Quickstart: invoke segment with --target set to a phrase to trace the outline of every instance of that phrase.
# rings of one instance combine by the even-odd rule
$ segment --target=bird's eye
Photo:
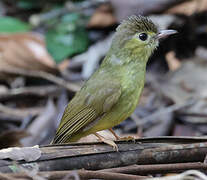
[[[141,33],[140,35],[139,33],[139,39],[143,41],[146,41],[148,37],[149,36],[145,33]]]

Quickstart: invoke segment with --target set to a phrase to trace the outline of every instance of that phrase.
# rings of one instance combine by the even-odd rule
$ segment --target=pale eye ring
[[[146,41],[148,37],[149,36],[145,33],[140,33],[139,35],[139,39],[143,41]]]

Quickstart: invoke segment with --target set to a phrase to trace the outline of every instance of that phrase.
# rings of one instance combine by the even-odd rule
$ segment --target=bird
[[[111,46],[100,66],[85,83],[79,91],[75,95],[66,107],[59,126],[56,132],[55,137],[52,142],[52,144],[57,144],[68,143],[77,141],[81,138],[90,134],[94,134],[101,141],[111,146],[117,151],[118,147],[114,141],[105,138],[98,133],[99,131],[108,129],[117,140],[122,139],[111,129],[130,116],[138,105],[139,99],[144,86],[147,61],[159,44],[159,39],[178,32],[175,30],[163,30],[159,31],[157,26],[148,18],[140,15],[132,15],[118,26],[112,40]]]

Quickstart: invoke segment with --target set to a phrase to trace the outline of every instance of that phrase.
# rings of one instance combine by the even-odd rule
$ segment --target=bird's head
[[[118,56],[122,56],[126,55],[127,57],[131,56],[132,57],[141,57],[141,59],[148,60],[149,57],[159,44],[159,39],[160,39],[176,32],[175,30],[165,30],[159,31],[157,27],[151,20],[146,17],[140,16],[132,16],[125,20],[118,26],[118,27],[112,42],[112,49]]]

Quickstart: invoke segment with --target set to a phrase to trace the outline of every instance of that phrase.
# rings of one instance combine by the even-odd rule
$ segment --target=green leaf
[[[46,42],[49,53],[51,54],[56,61],[58,63],[69,56],[85,51],[88,46],[88,39],[87,34],[84,30],[80,28],[80,29],[73,33],[59,33],[55,31],[49,31],[46,36]]]
[[[49,30],[46,34],[46,42],[47,48],[49,52],[53,57],[56,61],[58,63],[60,62],[69,56],[85,51],[88,46],[89,42],[88,35],[86,31],[84,26],[77,23],[80,21],[80,17],[78,14],[72,13],[74,14],[68,14],[63,16],[60,21],[55,27],[54,29]]]
[[[10,17],[6,16],[7,17],[0,17],[0,33],[12,33],[21,32],[25,32],[29,30],[30,30],[30,26],[28,24],[21,21],[15,18]]]

